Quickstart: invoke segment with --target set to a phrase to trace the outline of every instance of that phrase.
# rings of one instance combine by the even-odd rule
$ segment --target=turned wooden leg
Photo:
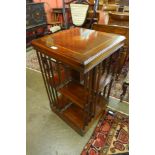
[[[126,93],[127,89],[129,85],[129,83],[124,82],[122,88],[123,91],[121,95],[120,96],[120,101],[121,103]]]
[[[118,68],[116,78],[117,81],[122,71],[123,67],[124,67],[127,60],[127,54],[128,56],[126,49],[123,49],[120,51],[119,60]]]
[[[112,79],[109,85],[109,88],[107,96],[107,98],[108,100],[110,95],[113,82],[113,81]]]

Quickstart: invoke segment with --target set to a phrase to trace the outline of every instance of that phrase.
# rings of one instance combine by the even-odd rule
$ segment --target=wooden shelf
[[[65,98],[61,95],[59,95],[58,98],[58,102],[54,102],[54,106],[58,108],[59,108],[60,112],[62,110],[70,104],[68,100],[66,99],[68,98]]]
[[[75,82],[72,81],[70,82],[65,86],[64,87],[59,89],[59,93],[60,93],[68,99],[74,104],[75,104],[80,108],[83,110],[84,109],[84,105],[87,103],[88,93],[84,88],[84,86]],[[104,97],[100,96],[99,98],[99,102],[96,106],[96,111],[100,112],[99,111],[99,109],[104,107],[107,103],[107,102]]]
[[[98,117],[100,117],[102,113],[103,113],[105,109],[107,104],[106,105],[107,101],[101,96],[100,97],[99,102],[96,106],[96,111],[95,115],[90,121],[87,126],[84,127],[84,115],[85,113],[81,108],[74,104],[69,104],[69,101],[68,104],[69,106],[64,110],[60,112],[59,112],[54,109],[53,110],[54,112],[68,124],[77,132],[82,136],[84,135]],[[67,103],[66,104],[67,106]]]
[[[63,116],[67,118],[70,122],[76,126],[78,126],[76,127],[82,129],[83,127],[84,113],[80,108],[73,104],[63,112]]]
[[[82,86],[82,85],[75,82],[69,82],[67,85],[62,88],[59,89],[59,92],[67,98],[72,102],[81,108],[84,109],[84,106],[87,101],[88,94],[89,93],[85,91],[84,86]]]

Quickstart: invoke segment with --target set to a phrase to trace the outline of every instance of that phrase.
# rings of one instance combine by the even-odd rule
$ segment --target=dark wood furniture
[[[81,28],[76,27],[56,33],[51,35],[45,36],[39,39],[32,41],[32,44],[36,50],[41,69],[42,74],[50,103],[50,106],[53,111],[76,131],[81,135],[85,134],[95,120],[102,114],[106,107],[111,87],[112,81],[116,74],[119,65],[117,59],[119,56],[120,49],[124,44],[125,37],[118,35],[100,32],[92,30]]]
[[[53,26],[59,25],[60,27],[61,23],[57,21],[49,22],[48,24],[47,20],[46,15],[44,8],[44,3],[42,2],[40,3],[26,3],[26,43],[27,47],[31,45],[31,42],[32,40],[37,38],[51,33],[49,30],[50,27]]]
[[[124,27],[128,27],[129,29],[129,14],[128,12],[124,12],[110,11],[104,11],[103,15],[105,16],[103,16],[104,20],[102,21],[97,22],[100,24],[108,25],[112,25]]]
[[[120,64],[118,72],[119,75],[121,71],[126,62],[127,60],[128,62],[129,56],[129,29],[130,28],[116,25],[109,25],[97,24],[93,24],[92,29],[103,32],[112,33],[122,35],[126,37],[125,44],[122,49],[120,57]]]
[[[129,21],[129,13],[127,12],[120,12],[112,11],[114,12],[109,12],[110,17],[115,20],[128,21]]]
[[[44,3],[26,3],[26,38],[27,46],[30,45],[31,40],[32,40],[38,36],[43,35],[41,34],[45,32],[47,27],[46,16],[44,9]],[[41,29],[43,30],[38,30]]]
[[[129,13],[127,12],[120,12],[112,11],[114,12],[109,12],[109,18],[108,25],[115,25],[129,27]]]

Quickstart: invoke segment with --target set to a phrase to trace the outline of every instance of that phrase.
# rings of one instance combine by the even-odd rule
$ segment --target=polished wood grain
[[[87,130],[89,129],[92,124],[104,111],[106,107],[112,83],[116,73],[117,63],[117,58],[119,57],[120,49],[124,44],[125,38],[124,36],[109,33],[105,33],[93,30],[86,29],[80,28],[75,28],[67,30],[35,40],[32,43],[36,50],[42,74],[52,110],[81,135],[84,135]]]
[[[60,89],[59,88],[59,92],[65,96],[70,100],[72,101],[78,106],[83,109],[84,109],[84,106],[87,101],[86,101],[88,96],[88,92],[86,91],[85,90],[83,87],[84,86],[74,82],[70,82],[67,86]]]
[[[127,27],[116,25],[111,25],[97,24],[93,24],[92,29],[98,31],[110,33],[118,34],[122,35],[126,37],[125,44],[128,48],[129,44],[129,28]]]
[[[63,62],[70,65],[75,69],[79,71],[84,71],[86,66],[88,72],[91,68],[92,68],[92,66],[96,65],[95,59],[96,59],[102,55],[101,59],[100,61],[104,60],[109,55],[113,53],[118,47],[123,46],[125,38],[124,36],[116,35],[114,34],[104,33],[92,30],[81,28],[74,28],[72,29],[66,30],[61,32],[46,36],[42,38],[32,41],[32,45],[37,49],[43,49],[42,51],[46,54]],[[57,49],[53,49],[50,47],[53,47]]]

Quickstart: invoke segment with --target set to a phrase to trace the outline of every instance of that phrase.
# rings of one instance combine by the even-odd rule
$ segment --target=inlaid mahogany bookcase
[[[112,83],[117,73],[117,69],[119,65],[119,56],[120,50],[124,44],[125,38],[124,36],[107,33],[81,28],[76,27],[53,34],[45,36],[39,39],[33,40],[32,43],[33,46],[36,50],[42,74],[47,92],[49,98],[50,106],[53,111],[76,131],[83,136],[93,123],[104,111],[106,107]]]

